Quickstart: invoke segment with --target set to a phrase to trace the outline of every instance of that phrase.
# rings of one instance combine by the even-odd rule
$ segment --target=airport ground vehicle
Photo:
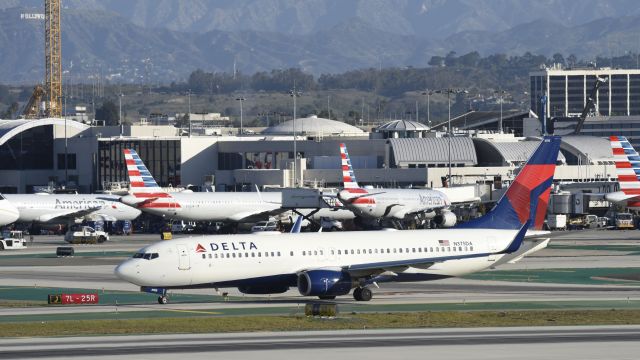
[[[109,236],[106,232],[98,230],[88,226],[73,226],[65,235],[65,241],[70,243],[79,244],[89,244],[102,243],[109,240]]]
[[[567,226],[567,216],[564,214],[552,214],[547,217],[547,227],[551,230],[566,230]]]
[[[189,233],[194,231],[196,227],[196,223],[192,221],[180,221],[172,223],[171,227],[171,231],[175,233]]]
[[[593,229],[598,227],[598,219],[597,215],[588,214],[580,217],[572,218],[569,222],[569,229]]]
[[[24,235],[22,231],[11,230],[13,231],[7,231],[3,232],[2,237],[0,240],[0,250],[10,250],[21,249],[26,248],[26,240],[24,239]]]
[[[271,221],[260,221],[254,224],[251,229],[252,232],[269,231],[278,231],[278,225],[277,221],[269,220]]]
[[[633,229],[635,228],[633,219],[633,215],[630,213],[617,213],[615,217],[615,225],[616,229]]]

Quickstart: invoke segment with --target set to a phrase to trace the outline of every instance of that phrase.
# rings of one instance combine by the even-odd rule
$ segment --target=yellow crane
[[[46,96],[45,115],[51,117],[60,117],[62,112],[62,76],[61,53],[61,30],[60,26],[61,14],[61,0],[45,0],[45,88]]]

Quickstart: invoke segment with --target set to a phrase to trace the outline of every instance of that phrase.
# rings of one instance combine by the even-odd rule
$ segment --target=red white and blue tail
[[[341,162],[342,175],[343,179],[344,189],[354,189],[359,188],[353,169],[349,155],[345,144],[341,142],[340,146]]]
[[[616,168],[616,173],[620,188],[620,190],[626,195],[640,195],[640,157],[626,138],[621,136],[610,136],[610,140]]]
[[[157,183],[135,150],[131,149],[125,149],[124,153],[130,185],[130,193],[137,198],[163,198],[170,197],[170,195],[162,190]]]
[[[541,229],[545,219],[561,141],[560,136],[546,136],[521,170],[505,193],[490,212],[481,217],[459,225],[458,228],[518,229],[520,229],[527,223],[531,224],[531,229]]]

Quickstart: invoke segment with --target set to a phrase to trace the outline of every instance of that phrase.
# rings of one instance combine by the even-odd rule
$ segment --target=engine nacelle
[[[341,271],[329,270],[311,270],[298,274],[297,285],[300,294],[306,296],[336,296],[348,294],[352,288],[353,282],[349,274]]]
[[[433,220],[437,225],[439,227],[446,228],[453,227],[457,222],[457,218],[455,214],[453,212],[449,211],[442,211],[442,212],[434,217]]]

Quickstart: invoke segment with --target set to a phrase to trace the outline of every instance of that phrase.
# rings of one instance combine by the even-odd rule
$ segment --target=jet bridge
[[[317,212],[324,208],[333,208],[338,207],[336,195],[324,194],[322,190],[306,188],[286,188],[282,190],[282,208],[285,209],[290,210],[307,220],[317,225],[320,225],[315,221],[312,218]],[[312,209],[311,212],[304,214],[298,211],[302,209]]]

